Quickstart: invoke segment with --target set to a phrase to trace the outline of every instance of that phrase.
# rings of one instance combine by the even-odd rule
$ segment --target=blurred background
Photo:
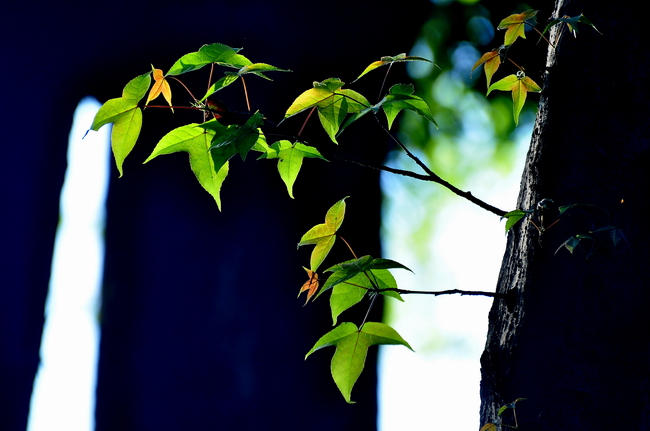
[[[394,273],[401,288],[423,290],[467,289],[493,291],[505,240],[499,218],[479,210],[436,185],[397,178],[335,160],[327,163],[307,159],[290,200],[272,162],[234,161],[222,191],[223,213],[197,184],[183,154],[162,157],[141,166],[160,136],[185,121],[201,121],[179,112],[147,110],[139,143],[126,161],[124,178],[119,178],[107,148],[107,127],[82,139],[99,104],[118,96],[126,82],[154,66],[166,70],[179,56],[215,41],[242,48],[249,59],[295,70],[292,74],[273,74],[274,81],[248,80],[251,103],[272,119],[280,119],[295,96],[332,75],[350,83],[372,60],[404,52],[432,59],[437,66],[420,63],[391,69],[391,83],[414,81],[419,95],[430,102],[439,130],[415,115],[405,114],[399,124],[399,138],[442,177],[505,210],[514,209],[521,164],[535,111],[528,109],[515,129],[508,94],[486,97],[482,69],[469,73],[480,54],[500,45],[493,32],[501,18],[530,6],[492,1],[327,2],[316,6],[288,0],[280,2],[114,2],[110,4],[12,4],[6,7],[7,24],[2,26],[3,134],[0,265],[0,429],[135,430],[299,428],[313,429],[432,429],[439,426],[477,427],[479,362],[490,298],[405,296],[406,302],[373,309],[374,317],[391,323],[418,353],[394,346],[370,353],[366,368],[353,393],[356,405],[346,405],[328,374],[331,351],[318,352],[304,362],[304,353],[330,328],[329,311],[322,300],[304,307],[296,297],[310,250],[294,250],[301,233],[320,221],[328,207],[345,195],[351,195],[342,235],[352,241],[356,252],[399,260],[418,275]],[[416,169],[371,122],[347,129],[337,152],[405,169]],[[378,70],[352,87],[372,99],[384,76]],[[227,88],[221,96],[233,110],[246,110],[240,88]],[[326,137],[312,121],[305,133],[312,145],[326,144]],[[522,51],[517,57],[532,77],[541,63]],[[343,318],[358,321],[366,310],[350,311]],[[174,103],[185,104],[190,100],[175,88]],[[285,125],[296,134],[302,118]],[[330,260],[350,258],[344,249]],[[205,85],[188,77],[188,85]]]

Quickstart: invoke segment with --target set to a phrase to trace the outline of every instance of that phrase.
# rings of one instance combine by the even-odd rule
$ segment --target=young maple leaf
[[[319,282],[317,273],[307,268],[303,267],[308,275],[308,280],[304,283],[299,292],[298,297],[303,293],[301,292],[307,291],[307,297],[305,302],[305,306],[308,302],[317,291],[319,287]]]
[[[165,78],[161,69],[155,69],[152,64],[154,83],[149,93],[149,95],[145,104],[146,106],[151,101],[157,98],[161,93],[173,111],[171,99],[171,89],[169,83]]]
[[[487,85],[489,86],[491,82],[491,78],[497,70],[501,63],[500,54],[499,55],[500,49],[495,49],[482,55],[479,59],[474,65],[471,71],[472,72],[478,67],[482,64],[484,64],[484,69],[487,81]]]
[[[526,38],[525,33],[525,29],[526,21],[533,17],[537,14],[538,10],[528,10],[518,14],[514,14],[507,17],[500,22],[497,28],[498,30],[506,29],[506,32],[504,40],[504,45],[510,45],[515,42],[518,37]]]
[[[520,70],[516,75],[510,75],[492,84],[488,90],[488,95],[493,90],[512,91],[513,105],[513,113],[515,121],[515,124],[518,124],[518,118],[527,96],[527,92],[541,92],[542,90],[533,80],[529,78]]]

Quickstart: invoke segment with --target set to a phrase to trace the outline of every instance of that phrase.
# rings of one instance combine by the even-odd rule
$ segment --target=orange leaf
[[[317,291],[319,287],[318,274],[314,272],[309,269],[303,267],[306,271],[308,275],[308,280],[304,283],[299,292],[299,297],[302,292],[307,291],[307,298],[305,304],[306,305],[311,298]]]
[[[145,104],[146,105],[151,101],[157,98],[161,93],[169,105],[172,106],[171,97],[171,89],[169,83],[165,78],[161,69],[156,69],[152,67],[153,73],[154,83],[149,93],[149,95]],[[173,113],[173,106],[172,108],[171,108]]]
[[[531,19],[537,14],[537,10],[528,10],[518,14],[514,14],[509,16],[501,21],[496,29],[507,29],[506,31],[504,45],[511,45],[519,37],[526,38],[525,33],[525,25],[527,24],[532,26],[532,24],[527,22],[527,20]]]
[[[474,65],[471,72],[482,64],[484,64],[484,68],[488,87],[490,86],[492,76],[496,71],[501,63],[500,54],[498,48],[482,55],[479,59]]]

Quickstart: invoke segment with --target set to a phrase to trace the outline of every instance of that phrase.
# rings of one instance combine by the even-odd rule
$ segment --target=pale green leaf
[[[368,348],[373,345],[403,345],[412,350],[409,344],[392,328],[386,324],[375,322],[366,322],[360,330],[352,323],[346,321],[319,339],[315,346],[307,353],[306,358],[315,351],[328,346],[335,346],[336,350],[332,359],[331,370],[334,381],[348,403],[352,403],[351,392],[364,367]]]
[[[353,114],[371,106],[367,99],[362,95],[352,90],[340,88],[345,84],[337,78],[331,78],[321,82],[314,82],[314,88],[306,91],[296,98],[285,114],[284,119],[291,117],[307,109],[316,108],[318,111],[319,118],[324,129],[329,135],[333,142],[337,143],[336,136],[342,123],[348,114]]]
[[[111,146],[120,178],[123,174],[123,163],[125,159],[134,147],[140,132],[142,124],[142,111],[138,106],[136,108],[126,112],[115,121],[111,135]]]
[[[303,158],[318,158],[326,160],[316,148],[308,146],[298,142],[294,144],[287,140],[281,140],[273,144],[266,153],[261,155],[259,158],[278,159],[278,170],[291,198],[294,198],[292,190],[295,181],[302,165]]]
[[[305,245],[314,244],[317,245],[312,252],[310,260],[310,269],[315,272],[326,257],[334,244],[336,238],[335,234],[342,224],[345,212],[345,201],[346,197],[334,204],[328,211],[325,218],[325,223],[320,224],[313,227],[303,235],[297,247]]]
[[[211,146],[215,131],[196,124],[189,124],[172,130],[161,139],[145,162],[146,163],[160,155],[169,154],[179,152],[185,152],[189,153],[190,165],[192,171],[201,185],[214,199],[221,210],[220,189],[228,173],[228,166],[227,162],[216,168],[209,150]]]
[[[381,58],[381,60],[371,63],[353,82],[359,79],[371,71],[376,69],[385,65],[390,65],[395,62],[416,61],[422,61],[432,63],[430,60],[421,57],[413,56],[408,56],[404,53],[393,56],[385,56]]]
[[[198,51],[184,55],[178,60],[174,64],[166,74],[166,76],[178,75],[199,69],[209,64],[214,63],[223,66],[239,69],[245,66],[252,64],[250,60],[238,53],[242,48],[232,48],[226,45],[215,43],[214,44],[204,45]]]

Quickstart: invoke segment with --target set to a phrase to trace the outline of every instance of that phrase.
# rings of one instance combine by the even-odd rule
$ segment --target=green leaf
[[[572,254],[575,249],[579,244],[582,239],[586,239],[593,240],[591,236],[583,234],[578,234],[570,237],[559,246],[556,250],[554,254],[557,254],[558,251],[564,247]]]
[[[542,92],[541,88],[531,79],[526,76],[523,72],[519,71],[516,75],[510,75],[492,84],[489,88],[487,94],[494,90],[511,91],[513,100],[513,113],[515,124],[518,124],[519,115],[526,100],[527,92]]]
[[[388,269],[398,268],[410,270],[400,263],[386,259],[374,259],[370,256],[365,256],[338,264],[326,270],[326,272],[334,272],[327,280],[318,294],[317,297],[327,290],[333,288],[330,303],[334,325],[338,315],[359,302],[367,292],[373,292],[392,297],[401,301],[403,301],[398,291],[389,289],[397,289],[397,283]]]
[[[614,246],[617,246],[621,240],[626,240],[625,236],[622,230],[614,226],[603,226],[589,233],[607,233]]]
[[[366,114],[371,111],[376,112],[382,107],[387,119],[389,129],[391,128],[395,118],[401,110],[406,109],[415,112],[433,123],[437,127],[437,123],[433,117],[428,105],[424,100],[414,94],[414,85],[397,84],[392,86],[387,95],[379,102],[373,106],[367,107],[350,116],[338,132],[338,136],[351,124]]]
[[[566,24],[573,36],[577,38],[578,28],[577,23],[582,23],[590,26],[597,32],[602,35],[602,34],[588,18],[587,19],[582,13],[581,15],[574,17],[565,16],[552,20],[545,28],[542,34],[544,34],[552,27],[557,24],[563,23]]]
[[[430,60],[421,57],[413,56],[408,56],[404,53],[392,57],[390,56],[385,56],[381,58],[381,60],[372,63],[352,82],[356,81],[371,71],[376,69],[385,65],[391,65],[396,62],[415,61],[422,61],[432,63]]]
[[[332,287],[332,293],[330,300],[330,305],[333,322],[335,326],[338,317],[341,313],[360,302],[367,293],[378,289],[383,290],[381,294],[403,301],[398,292],[384,289],[397,289],[397,284],[390,271],[383,269],[369,270],[351,273],[345,270],[334,272],[326,281],[318,295]]]
[[[516,407],[516,403],[520,401],[526,400],[526,398],[518,398],[512,402],[507,404],[500,407],[497,413],[498,416],[500,416],[508,409],[513,409]]]
[[[525,33],[525,29],[526,21],[534,17],[538,11],[534,10],[528,10],[518,14],[514,14],[509,16],[501,21],[496,29],[507,29],[504,39],[504,45],[510,45],[515,42],[518,37],[526,38]]]
[[[220,191],[222,184],[228,173],[228,164],[226,163],[216,169],[213,159],[210,154],[209,149],[212,144],[212,140],[216,132],[205,127],[201,127],[197,124],[189,124],[173,130],[164,136],[158,143],[151,154],[144,163],[148,162],[159,155],[168,154],[179,152],[189,152],[190,166],[197,179],[201,185],[214,199],[220,210],[221,208]],[[225,125],[220,127],[225,129]]]
[[[528,214],[528,212],[520,209],[516,209],[507,213],[501,217],[507,219],[505,227],[505,231],[507,232],[519,221]]]
[[[247,153],[261,140],[263,135],[259,127],[263,124],[264,118],[262,114],[258,112],[251,116],[243,126],[233,125],[225,127],[216,121],[211,121],[197,126],[212,130],[216,132],[213,138],[212,144],[209,148],[214,163],[215,169],[219,169],[232,157],[236,154],[240,154],[242,160],[245,160]]]
[[[142,111],[137,105],[147,92],[151,83],[151,71],[135,78],[128,83],[123,90],[122,97],[109,100],[101,106],[94,118],[90,129],[96,131],[106,124],[115,123],[111,135],[111,145],[119,176],[123,175],[122,165],[125,159],[134,147],[142,126]]]
[[[258,158],[278,159],[278,170],[282,179],[286,186],[290,197],[294,198],[292,190],[295,181],[302,165],[303,158],[318,158],[327,161],[316,148],[305,145],[299,142],[293,144],[287,140],[282,140],[275,143],[263,154]]]
[[[357,325],[346,321],[320,338],[311,350],[306,354],[305,359],[315,351],[328,346],[335,346],[336,350],[332,358],[331,367],[332,376],[337,386],[348,403],[354,403],[351,399],[351,392],[364,367],[368,348],[373,345],[403,345],[413,350],[407,342],[392,328],[385,324],[377,322],[366,322],[361,329],[357,329]]]
[[[371,106],[367,99],[360,94],[352,90],[340,88],[345,84],[337,78],[331,78],[321,82],[313,82],[314,88],[306,91],[296,98],[285,114],[283,121],[310,108],[314,108],[318,110],[319,118],[323,127],[330,137],[333,142],[337,143],[336,136],[342,123],[348,114],[352,114],[363,110]]]
[[[200,99],[200,103],[206,100],[210,96],[220,90],[226,87],[236,81],[240,77],[236,73],[228,72],[225,75],[213,84],[210,87],[204,96]]]
[[[310,260],[310,269],[315,272],[331,250],[336,238],[335,234],[341,226],[344,218],[346,205],[345,202],[346,197],[334,204],[328,211],[325,218],[325,223],[316,225],[303,235],[297,247],[305,245],[315,244],[316,246],[312,252]]]
[[[252,64],[250,60],[238,53],[242,48],[232,48],[226,45],[216,43],[204,45],[198,51],[184,55],[178,60],[174,64],[166,74],[166,76],[180,75],[192,71],[197,70],[209,64],[214,63],[223,66],[239,69],[245,66]]]
[[[242,76],[242,75],[251,73],[268,80],[272,80],[265,75],[261,72],[277,71],[284,72],[291,72],[291,70],[285,69],[281,69],[271,65],[264,63],[252,63],[254,64],[247,65],[241,68],[237,73],[238,76]]]
[[[424,100],[414,94],[414,89],[413,85],[396,84],[390,88],[389,92],[380,103],[384,111],[388,121],[389,130],[395,118],[400,111],[404,109],[410,110],[425,118],[437,126],[437,124],[431,113],[430,108]]]
[[[479,431],[497,431],[497,425],[493,423],[485,423],[487,424],[483,425]]]

